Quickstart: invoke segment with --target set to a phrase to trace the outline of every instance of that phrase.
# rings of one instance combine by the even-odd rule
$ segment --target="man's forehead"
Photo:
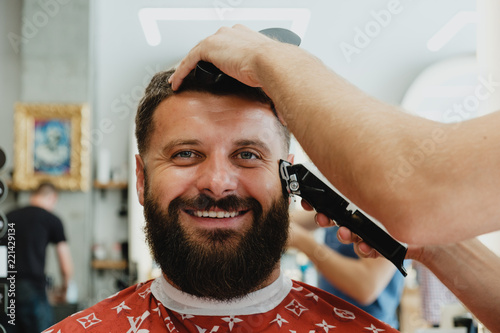
[[[250,141],[259,142],[272,148],[287,153],[286,143],[278,120],[272,111],[270,105],[232,95],[220,96],[207,93],[195,92],[182,92],[166,99],[159,104],[153,115],[154,128],[153,141],[164,147],[168,141],[180,139],[185,140],[199,139],[204,142],[206,135],[217,136],[226,143],[230,141],[237,142]],[[228,135],[232,137],[228,140]]]
[[[176,121],[192,119],[205,119],[214,122],[229,122],[245,124],[249,125],[253,124],[262,126],[266,125],[271,126],[276,119],[269,105],[262,103],[231,95],[220,96],[207,93],[195,92],[185,92],[169,97],[160,103],[154,115],[155,120],[161,122],[167,122],[171,125],[174,125]]]

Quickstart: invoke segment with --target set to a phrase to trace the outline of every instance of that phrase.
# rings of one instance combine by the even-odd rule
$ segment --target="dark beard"
[[[244,296],[258,289],[271,274],[276,267],[285,249],[288,235],[289,222],[288,215],[288,203],[282,195],[274,201],[269,211],[263,216],[261,205],[253,198],[242,199],[232,195],[216,201],[205,195],[201,195],[194,199],[175,198],[170,204],[167,212],[162,211],[148,190],[147,179],[145,179],[144,212],[146,223],[145,232],[153,257],[167,277],[182,291],[195,296],[227,301]],[[198,233],[198,239],[205,239],[205,242],[194,242],[178,222],[180,210],[186,206],[202,210],[217,207],[227,211],[241,207],[249,207],[254,219],[252,226],[245,234],[235,230],[205,230]]]

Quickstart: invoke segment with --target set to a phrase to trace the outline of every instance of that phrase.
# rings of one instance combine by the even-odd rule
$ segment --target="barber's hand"
[[[352,232],[346,227],[340,226],[337,232],[337,237],[341,243],[346,244],[354,243],[354,250],[357,255],[362,258],[377,258],[381,256],[378,252],[369,245],[362,240],[358,235]],[[316,224],[322,227],[330,227],[336,224],[330,219],[325,215],[320,213],[316,213],[315,218]],[[421,247],[409,246],[406,257],[408,259],[415,259],[420,253]],[[310,211],[314,208],[308,204],[305,200],[301,200],[301,204],[304,209]]]
[[[359,257],[366,258],[377,258],[381,255],[374,249],[369,245],[362,240],[357,234],[351,232],[348,228],[344,227],[339,227],[337,233],[337,237],[340,242],[344,244],[348,244],[353,243],[355,252]]]
[[[53,299],[51,300],[56,304],[62,304],[66,303],[66,298],[67,288],[63,286],[64,287],[58,287],[54,288],[52,296]]]
[[[200,60],[208,61],[213,64],[226,74],[247,85],[255,87],[261,86],[256,75],[256,59],[263,50],[281,44],[265,36],[242,25],[236,25],[231,28],[227,27],[220,28],[215,34],[204,39],[193,48],[182,61],[170,79],[173,89],[177,90],[184,79]]]
[[[321,213],[317,213],[315,216],[315,221],[318,226],[323,227],[330,227],[336,225],[335,222],[330,219],[325,215]],[[313,207],[304,200],[301,200],[301,205],[305,210],[310,211],[314,210]]]
[[[340,227],[337,232],[337,237],[341,243],[346,244],[354,243],[354,252],[361,258],[377,258],[381,256],[378,252],[369,245],[362,240],[359,236],[352,232],[346,227]],[[425,248],[424,246],[408,245],[408,247],[405,259],[413,259],[419,261]]]
[[[341,243],[346,244],[354,243],[354,252],[361,258],[373,258],[373,259],[383,256],[366,243],[356,234],[352,232],[346,227],[340,226],[337,232],[337,237]],[[424,254],[422,254],[426,247],[421,246],[409,245],[407,250],[406,259],[411,259],[418,260]],[[325,215],[318,212],[315,216],[316,223],[321,227],[330,227],[336,224],[330,219]],[[301,205],[305,210],[312,211],[313,207],[308,204],[305,200],[301,200]]]

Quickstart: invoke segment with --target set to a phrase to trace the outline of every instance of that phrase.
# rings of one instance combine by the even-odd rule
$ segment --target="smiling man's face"
[[[283,137],[277,126],[277,120],[267,105],[233,96],[219,96],[198,92],[184,92],[168,98],[159,104],[153,115],[154,129],[147,151],[137,158],[137,188],[140,202],[144,205],[147,223],[146,232],[154,256],[169,281],[180,289],[195,295],[220,299],[229,299],[242,296],[271,282],[279,275],[278,261],[285,244],[288,227],[287,202],[282,194],[278,171],[278,160],[287,158]]]

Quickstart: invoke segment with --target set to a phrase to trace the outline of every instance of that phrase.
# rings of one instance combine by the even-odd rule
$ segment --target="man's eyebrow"
[[[169,142],[164,145],[162,149],[163,152],[167,152],[179,146],[186,146],[190,145],[191,146],[196,145],[200,145],[201,141],[194,139],[178,139]]]
[[[235,145],[243,147],[244,146],[252,146],[257,147],[264,151],[266,153],[270,153],[270,148],[267,144],[260,140],[244,139],[243,139],[235,142]]]

